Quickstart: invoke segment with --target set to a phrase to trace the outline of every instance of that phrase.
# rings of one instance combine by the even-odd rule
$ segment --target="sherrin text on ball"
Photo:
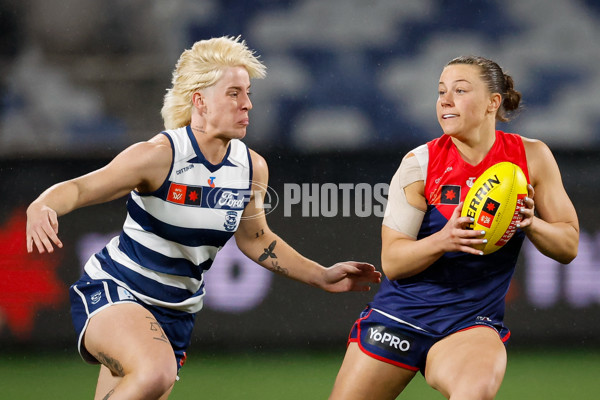
[[[474,246],[485,254],[493,253],[507,243],[514,234],[521,219],[519,210],[523,205],[524,199],[527,195],[527,180],[521,168],[515,164],[508,162],[501,162],[490,167],[479,176],[469,190],[465,198],[461,215],[470,217],[474,220],[467,228],[485,231],[484,239],[488,239],[486,243]]]

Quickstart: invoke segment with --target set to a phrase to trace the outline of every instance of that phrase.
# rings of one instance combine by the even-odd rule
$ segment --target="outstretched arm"
[[[370,290],[369,283],[379,283],[381,274],[371,264],[351,261],[338,263],[331,267],[327,268],[301,255],[281,238],[271,231],[267,224],[262,203],[268,183],[268,169],[265,160],[255,152],[251,152],[254,169],[254,178],[250,203],[246,207],[242,216],[242,220],[235,235],[237,245],[244,254],[265,268],[291,278],[320,288],[330,292],[359,291]]]
[[[136,188],[140,191],[150,191],[156,189],[164,179],[169,171],[172,155],[168,140],[162,135],[158,135],[150,141],[134,144],[119,154],[106,166],[83,176],[59,183],[49,188],[30,204],[27,210],[27,222],[26,235],[28,252],[33,252],[35,246],[40,253],[53,252],[56,245],[60,249],[63,245],[58,236],[58,218],[78,208],[109,201],[123,196]]]

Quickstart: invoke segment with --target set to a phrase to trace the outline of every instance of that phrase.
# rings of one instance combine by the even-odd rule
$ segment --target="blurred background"
[[[0,353],[12,354],[24,351],[62,352],[77,359],[69,312],[68,286],[78,278],[84,261],[120,230],[125,214],[124,199],[78,211],[61,218],[61,236],[66,247],[50,256],[28,255],[25,251],[25,207],[48,186],[101,167],[127,145],[152,137],[163,129],[159,111],[179,54],[198,40],[223,35],[242,36],[268,67],[267,79],[253,81],[251,122],[245,142],[269,162],[272,189],[282,197],[288,183],[388,184],[403,155],[414,147],[441,135],[435,115],[438,77],[444,65],[458,55],[478,54],[497,61],[514,78],[516,89],[522,92],[524,109],[515,120],[498,128],[542,140],[550,146],[559,164],[566,189],[578,210],[581,226],[580,255],[567,267],[542,256],[526,242],[507,301],[507,323],[512,331],[511,348],[572,349],[582,354],[597,353],[600,343],[600,215],[596,204],[600,190],[600,45],[600,2],[593,0],[483,0],[282,0],[100,0],[0,0],[0,277]],[[198,316],[190,353],[231,352],[331,350],[342,356],[349,328],[373,293],[331,295],[269,273],[242,256],[230,242],[206,277],[208,291],[204,309]],[[381,218],[375,215],[302,216],[301,208],[293,208],[290,217],[280,205],[269,214],[270,227],[306,256],[328,265],[346,259],[366,260],[379,266]],[[0,357],[0,364],[10,365],[11,357]]]

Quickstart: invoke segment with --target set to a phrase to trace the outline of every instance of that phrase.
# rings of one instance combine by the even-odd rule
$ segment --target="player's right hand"
[[[447,244],[446,252],[455,251],[459,251],[477,255],[482,255],[484,253],[472,246],[480,244],[487,242],[482,237],[486,233],[483,231],[477,231],[467,228],[468,225],[473,222],[473,219],[469,217],[461,217],[461,213],[463,202],[460,202],[455,209],[451,217],[441,231]]]
[[[34,242],[37,249],[40,254],[46,252],[52,253],[55,250],[53,244],[60,248],[64,247],[61,241],[58,237],[58,217],[56,212],[51,208],[45,205],[41,205],[36,203],[32,203],[27,210],[26,242],[27,246],[27,252],[32,254]]]

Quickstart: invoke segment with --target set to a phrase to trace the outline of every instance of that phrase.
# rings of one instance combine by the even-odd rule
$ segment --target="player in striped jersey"
[[[78,208],[111,200],[128,195],[127,214],[122,233],[87,261],[83,277],[71,287],[72,316],[79,338],[79,350],[85,361],[102,364],[96,390],[96,399],[166,399],[170,393],[190,340],[195,313],[200,310],[204,293],[203,272],[209,268],[217,252],[233,234],[241,251],[264,267],[273,271],[331,292],[369,290],[368,283],[379,282],[380,275],[371,264],[357,262],[343,262],[327,268],[302,256],[269,229],[261,202],[268,184],[268,170],[266,160],[239,141],[245,136],[252,104],[250,100],[250,79],[265,77],[265,67],[240,38],[221,37],[197,42],[192,48],[183,52],[173,74],[172,87],[166,94],[162,114],[167,130],[145,142],[134,144],[115,157],[107,166],[91,173],[53,186],[40,195],[27,209],[27,251],[51,252],[62,244],[58,236],[58,218]]]

